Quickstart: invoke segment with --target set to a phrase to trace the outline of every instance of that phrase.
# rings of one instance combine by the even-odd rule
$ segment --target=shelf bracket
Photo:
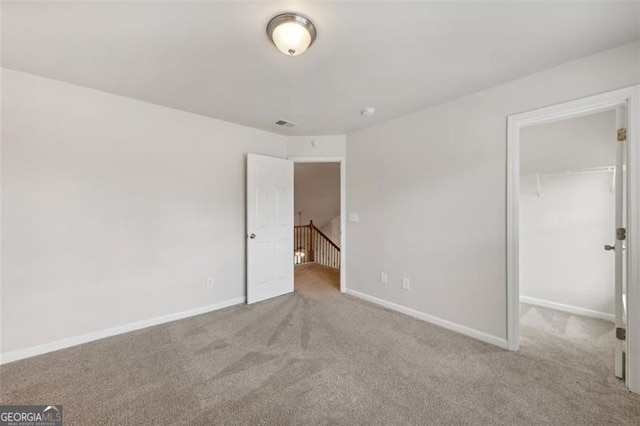
[[[612,170],[612,178],[610,190],[611,193],[615,192],[616,173],[617,173],[616,167],[613,167]]]

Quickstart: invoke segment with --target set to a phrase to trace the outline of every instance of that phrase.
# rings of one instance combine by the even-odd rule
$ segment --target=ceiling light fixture
[[[296,56],[304,53],[315,40],[317,35],[316,29],[312,22],[307,18],[297,14],[291,13],[285,13],[276,16],[270,20],[267,26],[267,34],[277,48],[283,53],[289,56]]]

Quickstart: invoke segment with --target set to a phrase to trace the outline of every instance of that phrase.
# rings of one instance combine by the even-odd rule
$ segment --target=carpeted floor
[[[522,351],[513,353],[338,293],[336,272],[324,267],[305,265],[296,268],[296,293],[249,306],[243,305],[82,345],[0,367],[1,403],[64,404],[65,425],[136,424],[225,425],[291,425],[331,424],[352,425],[486,424],[554,424],[565,425],[640,424],[640,395],[630,394],[612,375],[611,345],[612,325],[524,305],[522,315]]]

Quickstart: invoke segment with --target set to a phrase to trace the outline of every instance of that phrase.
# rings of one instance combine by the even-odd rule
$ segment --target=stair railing
[[[294,226],[294,264],[300,264],[312,262],[334,268],[340,268],[340,248],[310,221],[309,225],[302,225]]]

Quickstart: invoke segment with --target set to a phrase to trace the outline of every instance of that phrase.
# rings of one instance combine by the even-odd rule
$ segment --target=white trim
[[[508,117],[516,120],[519,127],[523,127],[545,123],[549,123],[578,117],[588,115],[613,109],[620,104],[625,102],[635,94],[640,85],[636,85],[620,89],[545,107],[538,109],[512,115]]]
[[[504,349],[507,349],[507,341],[504,339],[455,323],[409,308],[363,293],[347,288],[346,293],[361,299],[392,310],[415,318],[444,328]]]
[[[636,85],[535,110],[509,116],[507,120],[507,337],[509,350],[517,350],[519,346],[519,221],[520,154],[520,131],[522,127],[573,118],[612,109],[626,102],[630,119],[627,128],[628,154],[628,187],[627,202],[628,208],[627,241],[628,271],[628,315],[627,328],[626,383],[630,390],[640,393],[640,357],[635,354],[640,354],[640,269],[640,265],[635,260],[639,257],[640,239],[639,201],[640,197],[640,85]]]
[[[587,317],[600,319],[613,322],[615,318],[613,314],[588,309],[570,305],[563,304],[555,302],[524,296],[520,296],[520,302],[522,303],[560,311],[576,315]]]
[[[346,250],[347,246],[346,237],[346,208],[347,204],[346,197],[346,181],[347,177],[346,166],[346,158],[343,157],[340,163],[340,169],[341,177],[340,175],[341,195],[341,205],[340,209],[341,215],[340,221],[341,221],[340,229],[341,233],[341,242],[340,285],[340,291],[344,293],[346,290],[346,272],[347,268],[346,257]]]
[[[640,255],[640,221],[639,217],[640,211],[640,85],[637,85],[627,104],[629,121],[627,125],[627,181],[628,185],[627,212],[627,271],[628,275],[627,282],[627,344],[626,369],[627,375],[626,379],[629,389],[634,392],[640,393],[640,266],[637,260]]]
[[[509,116],[508,120],[507,137],[507,341],[509,350],[517,351],[519,347],[519,200],[520,178],[520,156],[519,129],[514,116]]]
[[[245,303],[246,297],[240,297],[214,304],[162,316],[140,321],[95,332],[88,333],[51,342],[27,348],[9,352],[0,356],[0,365],[43,354],[71,347],[101,339],[166,323],[211,312],[239,304]]]
[[[289,157],[287,158],[295,163],[340,163],[340,218],[341,224],[340,251],[341,255],[340,262],[340,290],[342,293],[346,292],[346,208],[346,157],[342,156],[332,156],[320,157],[307,156],[303,157]]]

